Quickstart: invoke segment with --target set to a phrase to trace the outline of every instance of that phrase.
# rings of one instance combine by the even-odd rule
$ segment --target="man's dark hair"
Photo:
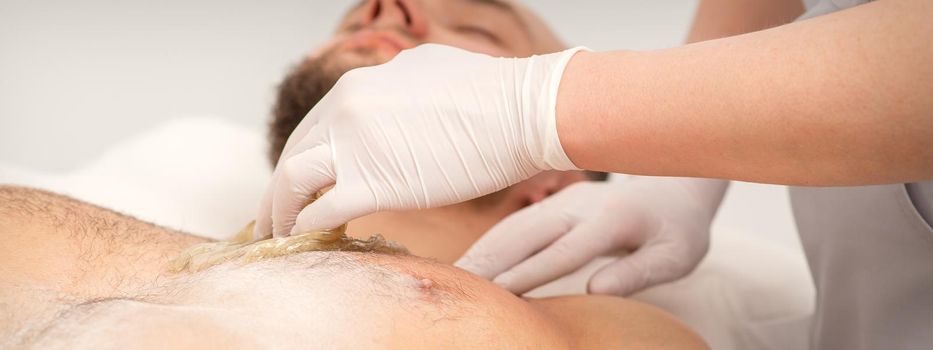
[[[306,60],[295,67],[291,71],[280,84],[278,88],[276,101],[272,111],[272,118],[269,123],[268,137],[270,144],[269,155],[271,163],[274,167],[280,157],[287,140],[290,135],[306,115],[335,84],[340,75],[327,72],[324,68],[325,61],[312,59]]]

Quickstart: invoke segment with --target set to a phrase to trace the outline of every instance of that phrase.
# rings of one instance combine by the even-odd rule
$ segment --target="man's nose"
[[[427,32],[427,25],[424,11],[418,0],[372,0],[368,6],[367,16],[364,21],[364,26],[377,27],[383,27],[404,29],[407,33],[416,38],[423,39]]]

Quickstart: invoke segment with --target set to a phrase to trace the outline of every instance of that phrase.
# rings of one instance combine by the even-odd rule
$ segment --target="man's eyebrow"
[[[512,4],[502,0],[468,0],[468,1],[481,4],[497,7],[510,12],[518,14],[517,12]],[[360,8],[366,5],[370,0],[360,0],[355,4],[350,7],[347,11],[347,13],[351,12]]]
[[[511,12],[515,12],[515,8],[510,4],[505,1],[501,0],[468,0],[468,1],[481,4],[497,7]]]

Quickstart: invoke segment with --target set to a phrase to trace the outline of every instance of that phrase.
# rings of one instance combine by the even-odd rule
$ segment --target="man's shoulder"
[[[0,278],[7,282],[41,285],[48,289],[94,294],[98,288],[121,288],[136,279],[144,279],[158,274],[166,262],[187,246],[206,241],[201,238],[166,229],[99,207],[65,196],[37,189],[2,185],[0,189]]]
[[[65,204],[65,197],[53,194],[49,192],[30,188],[6,185],[0,185],[0,264],[9,272],[11,266],[16,266],[33,256],[33,251],[42,244],[52,243],[45,240],[56,230],[56,223],[52,219],[59,213],[68,209]]]
[[[124,230],[136,224],[133,219],[105,209],[62,195],[39,189],[18,186],[0,185],[0,242],[0,255],[8,255],[10,249],[21,254],[39,255],[40,251],[49,249],[48,245],[61,244],[69,246],[90,238],[97,238],[101,232]]]
[[[19,186],[2,184],[0,187],[0,219],[4,222],[9,220],[29,218],[35,215],[44,215],[49,209],[58,207],[58,203],[63,201],[66,197],[49,192],[37,189]]]

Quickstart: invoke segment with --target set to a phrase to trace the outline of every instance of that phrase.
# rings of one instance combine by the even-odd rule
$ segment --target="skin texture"
[[[537,349],[618,348],[705,348],[701,341],[674,319],[651,307],[615,297],[568,297],[526,302],[478,277],[448,265],[419,257],[350,252],[308,252],[244,265],[229,263],[194,274],[175,275],[166,271],[170,260],[187,246],[202,239],[155,226],[48,192],[5,186],[0,188],[0,282],[1,346],[20,347],[31,344],[39,348],[188,348],[211,347],[254,348],[261,345],[276,348],[303,348],[312,343],[326,347],[407,348],[533,348]]]
[[[933,35],[933,24],[926,16],[933,8],[929,1],[915,0],[878,1],[840,12],[753,33],[669,49],[645,52],[618,51],[576,54],[565,71],[558,96],[557,115],[558,130],[564,150],[575,164],[586,169],[649,175],[690,176],[797,185],[858,185],[916,181],[933,177],[933,75],[929,62],[933,49],[923,38]]]

